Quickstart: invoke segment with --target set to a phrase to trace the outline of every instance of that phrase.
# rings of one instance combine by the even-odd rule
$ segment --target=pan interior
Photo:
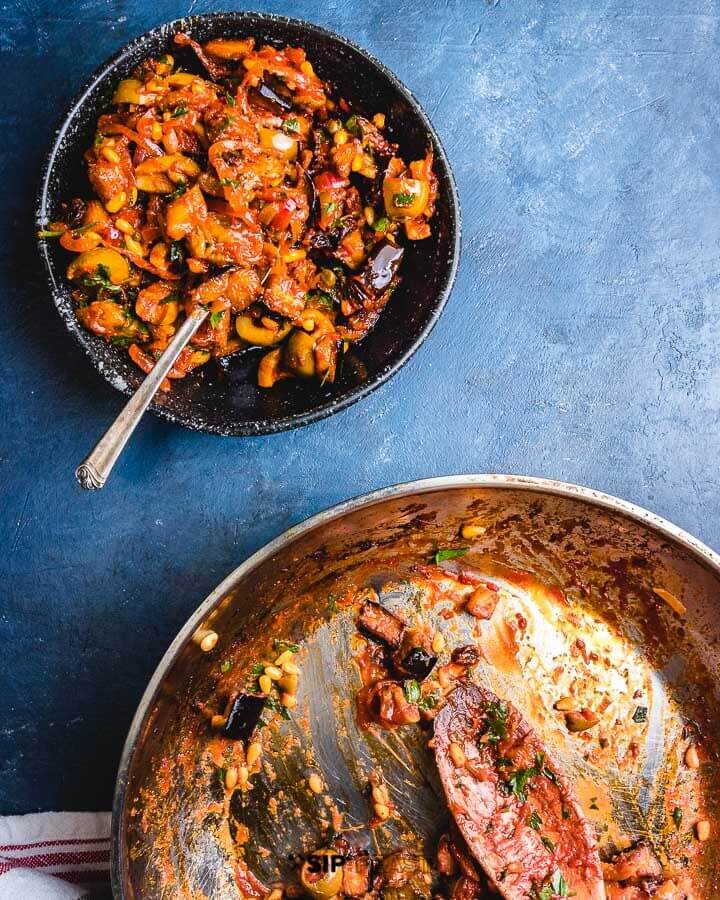
[[[483,660],[474,675],[515,704],[539,730],[577,788],[586,813],[597,825],[601,846],[611,850],[619,841],[650,837],[656,844],[670,841],[678,856],[692,841],[692,819],[677,827],[667,818],[682,788],[682,754],[689,741],[701,735],[703,765],[693,786],[696,806],[713,822],[718,812],[717,711],[718,575],[688,551],[644,525],[581,501],[529,491],[468,488],[387,500],[353,512],[303,536],[234,584],[203,623],[221,635],[215,650],[205,655],[188,642],[168,670],[145,720],[127,775],[117,873],[125,896],[239,896],[233,871],[238,848],[250,869],[269,884],[292,873],[299,856],[325,844],[340,815],[351,840],[381,854],[409,843],[431,853],[448,819],[428,740],[432,733],[412,725],[393,732],[358,728],[354,699],[361,680],[355,663],[356,617],[336,602],[353,587],[370,585],[381,591],[382,603],[410,617],[417,604],[416,571],[440,547],[469,545],[458,538],[462,521],[483,522],[485,529],[464,559],[502,579],[521,595],[563,596],[574,613],[613,639],[637,682],[647,686],[648,720],[637,746],[637,763],[626,768],[588,757],[586,745],[565,738],[550,723],[545,702],[529,688],[526,675]],[[253,778],[253,790],[235,792],[228,804],[212,758],[213,735],[197,706],[215,704],[219,671],[243,673],[266,656],[274,638],[300,643],[298,706],[289,719],[274,722],[262,772]],[[399,815],[388,824],[369,830],[368,775],[380,767]],[[478,641],[477,622],[465,614],[446,621],[437,610],[431,624],[445,632],[450,647]],[[710,841],[694,874],[699,897],[715,897],[719,862]],[[658,587],[682,602],[688,612],[680,617],[657,592]],[[317,794],[307,788],[312,773],[321,776],[324,790]]]

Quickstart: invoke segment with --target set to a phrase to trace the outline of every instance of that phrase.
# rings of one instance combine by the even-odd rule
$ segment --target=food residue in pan
[[[218,690],[200,711],[211,733],[206,743],[208,777],[217,780],[221,799],[208,813],[219,815],[228,856],[234,860],[235,884],[242,897],[380,897],[398,900],[444,897],[462,900],[497,896],[546,900],[569,897],[620,900],[685,900],[715,896],[699,875],[715,835],[702,771],[713,755],[706,735],[682,716],[630,640],[587,609],[571,604],[558,589],[484,560],[473,564],[459,554],[439,552],[433,563],[417,566],[409,577],[356,587],[329,598],[326,618],[315,621],[303,637],[274,641],[246,668],[236,671],[231,660],[222,661]],[[361,734],[387,750],[387,763],[365,769],[362,806],[348,807],[341,776],[323,764],[314,712],[302,698],[306,680],[309,694],[334,710],[328,737],[361,754]],[[304,646],[312,631],[338,622],[345,622],[335,664],[355,686],[348,696],[334,697],[333,686],[315,684],[318,663]],[[281,830],[287,817],[304,818],[308,802],[316,811],[312,826],[321,840],[311,845],[272,846],[272,833],[258,831],[251,809],[259,801]],[[434,797],[431,841],[419,841],[412,820],[412,791],[429,789]],[[292,865],[280,865],[276,882],[255,875],[252,860],[266,860],[286,852]],[[301,760],[301,777],[289,781],[286,768],[290,756]],[[419,777],[413,759],[422,756]]]

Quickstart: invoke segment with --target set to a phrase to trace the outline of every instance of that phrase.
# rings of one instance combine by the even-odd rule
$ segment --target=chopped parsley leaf
[[[299,122],[297,118],[290,118],[284,121],[284,126],[285,130],[295,133],[299,132],[300,128]]]
[[[226,102],[228,106],[235,107],[236,105],[236,98],[228,92],[225,97]]]
[[[176,199],[186,192],[187,188],[187,183],[183,181],[177,183],[174,191],[167,196],[167,200],[172,200]]]
[[[275,640],[273,643],[274,648],[277,653],[282,653],[288,650],[293,653],[297,653],[300,648],[298,644],[281,640]]]
[[[376,232],[385,233],[389,226],[390,222],[386,217],[382,217],[375,221],[372,227]]]
[[[224,673],[228,672],[232,667],[232,663],[230,660],[226,660],[224,661],[223,661],[220,667],[221,672]]]
[[[541,842],[549,852],[553,852],[555,848],[555,844],[550,838],[546,836],[541,836]]]
[[[487,742],[493,744],[497,744],[506,736],[507,730],[507,721],[509,713],[509,708],[505,702],[499,700],[488,703],[484,710],[487,723],[487,727],[482,737],[487,737]]]
[[[638,706],[633,714],[632,718],[634,722],[639,724],[647,721],[648,708],[643,706]]]
[[[527,820],[527,824],[535,831],[539,831],[542,824],[542,820],[540,816],[537,811],[533,811]]]
[[[403,192],[396,192],[393,196],[393,202],[396,207],[402,208],[411,206],[415,199],[414,194]]]
[[[683,819],[683,811],[678,807],[674,807],[672,814],[672,818],[676,828],[679,832]]]
[[[436,564],[439,564],[446,560],[463,556],[468,552],[469,548],[460,548],[456,549],[442,549],[437,551],[434,558]]]
[[[210,323],[212,328],[215,329],[219,324],[222,320],[225,314],[225,310],[221,310],[211,313],[210,318]]]
[[[184,115],[188,112],[188,107],[184,105],[180,105],[171,113],[171,118],[177,118]]]

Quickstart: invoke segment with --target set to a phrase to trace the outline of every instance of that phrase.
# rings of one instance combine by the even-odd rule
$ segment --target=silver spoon
[[[208,314],[208,310],[199,306],[182,324],[150,372],[132,397],[89,455],[76,469],[75,476],[82,487],[89,490],[95,490],[103,487],[114,465],[160,386],[179,356]]]

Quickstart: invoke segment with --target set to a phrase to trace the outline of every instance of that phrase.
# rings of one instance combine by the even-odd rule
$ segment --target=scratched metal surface
[[[299,432],[261,439],[228,440],[187,432],[152,418],[143,423],[103,493],[90,497],[73,484],[71,472],[118,410],[122,398],[97,376],[64,331],[45,288],[30,232],[39,169],[64,105],[101,61],[138,32],[183,14],[217,9],[209,0],[134,2],[9,0],[0,7],[0,65],[6,89],[0,114],[2,145],[0,383],[3,435],[0,444],[0,619],[2,702],[0,716],[0,812],[108,807],[123,737],[147,679],[179,624],[227,571],[285,527],[341,498],[396,481],[439,473],[486,470],[533,473],[589,484],[652,508],[720,548],[720,482],[718,478],[720,213],[720,5],[711,1],[608,0],[470,2],[310,0],[258,2],[253,7],[303,17],[347,34],[388,64],[422,101],[449,152],[463,203],[464,251],[454,295],[435,333],[403,372],[362,404]]]

